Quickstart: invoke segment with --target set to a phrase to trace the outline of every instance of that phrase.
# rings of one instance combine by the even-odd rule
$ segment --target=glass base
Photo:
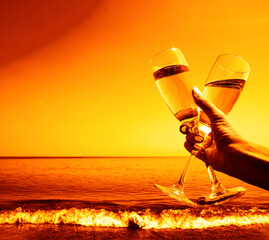
[[[166,187],[156,184],[154,184],[155,187],[172,198],[173,198],[179,201],[179,202],[183,202],[189,206],[196,207],[197,207],[197,204],[192,201],[188,198],[186,197],[185,193],[174,185],[175,186],[170,187]]]
[[[225,202],[235,199],[239,197],[240,197],[246,193],[246,189],[242,187],[239,187],[227,189],[222,186],[220,189],[214,189],[211,194],[201,197],[196,201],[198,205],[218,205]]]

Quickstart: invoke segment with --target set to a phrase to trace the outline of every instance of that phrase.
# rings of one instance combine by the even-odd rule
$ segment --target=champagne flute
[[[209,74],[203,90],[203,95],[209,100],[225,114],[227,115],[231,110],[236,102],[245,84],[248,77],[250,71],[250,67],[247,61],[240,57],[235,55],[229,54],[225,54],[218,56]],[[228,189],[223,186],[217,178],[215,172],[209,164],[207,167],[211,182],[211,193],[205,196],[198,199],[197,203],[202,205],[215,204],[219,204],[239,197],[246,193],[246,188],[240,187],[232,188]],[[206,124],[210,122],[206,115],[201,112],[200,123],[205,123]]]
[[[192,131],[197,131],[198,127],[199,111],[193,100],[191,92],[194,87],[194,84],[189,67],[181,51],[176,48],[171,48],[163,51],[155,55],[155,56],[151,61],[153,71],[153,75],[156,81],[156,84],[161,94],[169,108],[174,115],[182,124],[186,124],[190,123],[193,127]],[[184,190],[185,181],[192,162],[197,152],[198,151],[193,151],[190,156],[179,180],[171,187],[164,187],[154,183],[154,186],[176,200],[181,201],[190,206],[197,206],[197,204],[186,197]]]

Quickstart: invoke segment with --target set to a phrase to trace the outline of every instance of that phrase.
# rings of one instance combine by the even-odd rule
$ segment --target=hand
[[[211,133],[203,142],[203,138],[200,134],[199,131],[191,129],[192,126],[184,125],[180,127],[180,131],[186,134],[185,148],[190,152],[199,149],[199,150],[195,156],[203,161],[208,165],[211,165],[214,169],[246,182],[253,185],[269,190],[269,182],[268,178],[269,174],[269,148],[247,141],[240,137],[225,115],[213,104],[203,97],[199,90],[195,88],[192,93],[195,102],[202,110],[201,120],[205,119],[203,114],[206,114],[211,127]]]
[[[198,158],[205,162],[207,165],[211,165],[215,169],[222,172],[227,172],[230,166],[230,162],[234,160],[237,156],[237,151],[240,146],[245,142],[236,132],[234,128],[227,118],[225,114],[218,109],[210,102],[205,98],[202,95],[198,89],[194,88],[193,92],[192,92],[194,100],[198,107],[202,109],[201,115],[206,114],[210,122],[212,132],[206,137],[204,142],[200,144],[203,140],[203,136],[196,131],[189,131],[189,126],[183,125],[180,128],[181,132],[186,133],[186,141],[184,145],[186,149],[190,152],[194,150],[199,150],[196,156]]]

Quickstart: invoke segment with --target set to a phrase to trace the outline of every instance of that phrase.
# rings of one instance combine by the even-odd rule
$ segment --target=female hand
[[[205,162],[207,165],[211,165],[215,169],[222,172],[227,172],[230,164],[229,163],[230,161],[234,161],[233,158],[236,158],[236,152],[239,147],[245,142],[236,132],[234,128],[227,118],[225,114],[223,113],[204,97],[202,95],[200,91],[196,88],[192,92],[194,100],[198,107],[202,110],[201,115],[206,114],[210,122],[211,129],[211,133],[206,137],[204,142],[202,144],[203,136],[197,131],[189,131],[190,126],[182,125],[180,129],[184,133],[185,131],[186,137],[186,141],[184,145],[186,149],[190,152],[194,150],[199,150],[196,156],[198,158]]]
[[[214,169],[251,184],[269,190],[269,148],[247,141],[240,137],[225,115],[203,96],[196,87],[192,92],[195,103],[203,110],[200,114],[206,114],[210,122],[211,131],[210,135],[203,142],[203,138],[197,130],[189,131],[189,126],[184,125],[180,127],[181,132],[186,133],[186,141],[184,145],[186,149],[190,152],[194,150],[199,150],[195,156],[203,161],[208,165],[211,165]],[[200,119],[204,119],[204,115],[201,115]]]

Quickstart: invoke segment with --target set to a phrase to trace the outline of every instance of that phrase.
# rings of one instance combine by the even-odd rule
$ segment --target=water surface
[[[269,192],[247,184],[243,182],[220,173],[216,173],[226,187],[244,186],[249,190],[243,197],[219,206],[191,208],[163,194],[153,187],[154,182],[169,187],[177,180],[187,160],[187,157],[175,157],[171,158],[46,158],[0,159],[0,210],[0,239],[29,239],[29,236],[35,236],[35,239],[64,239],[71,238],[106,239],[114,235],[113,239],[123,239],[127,238],[142,239],[165,238],[171,236],[175,238],[196,239],[221,239],[235,236],[242,239],[250,235],[254,239],[264,239],[269,236],[268,228],[269,224]],[[195,160],[188,177],[185,191],[192,200],[210,192],[210,183],[205,166],[200,160]],[[215,235],[216,229],[220,234]]]

